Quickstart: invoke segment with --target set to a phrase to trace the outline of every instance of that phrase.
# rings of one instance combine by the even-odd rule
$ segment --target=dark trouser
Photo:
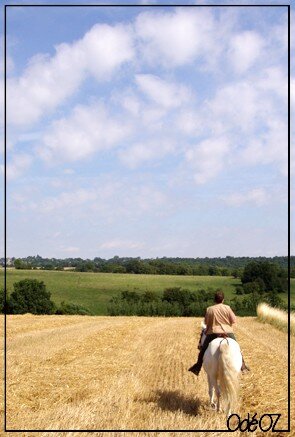
[[[207,348],[211,341],[215,339],[224,335],[216,334],[213,333],[213,334],[206,335],[203,345],[199,353],[198,359],[198,363],[201,367],[202,364],[204,355]],[[235,335],[232,333],[227,333],[226,336],[235,340],[236,340]]]

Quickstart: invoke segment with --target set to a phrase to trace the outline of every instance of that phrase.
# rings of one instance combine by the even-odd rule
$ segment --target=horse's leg
[[[216,409],[216,405],[214,401],[214,384],[212,380],[212,378],[210,378],[209,373],[207,376],[208,380],[209,396],[210,400],[210,404],[213,409]]]
[[[215,390],[217,398],[217,412],[220,412],[221,411],[220,404],[220,389],[217,382],[217,378],[215,381]]]

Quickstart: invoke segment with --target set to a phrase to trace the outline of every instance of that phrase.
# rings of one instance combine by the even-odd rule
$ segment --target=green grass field
[[[182,287],[190,290],[207,289],[210,287],[214,289],[221,288],[224,292],[227,299],[233,298],[236,285],[240,284],[240,280],[232,277],[206,276],[184,276],[162,275],[144,275],[124,274],[102,273],[84,273],[69,271],[18,270],[12,269],[8,269],[7,274],[7,288],[8,292],[13,291],[13,283],[26,278],[37,279],[43,281],[46,285],[47,290],[51,292],[52,300],[58,305],[63,301],[81,305],[88,309],[94,314],[99,315],[103,315],[107,314],[107,304],[111,297],[119,295],[123,290],[135,291],[139,293],[143,293],[147,290],[162,293],[165,288],[172,287]],[[291,280],[291,302],[295,304],[295,279]],[[1,273],[3,281],[4,274],[3,269]],[[288,296],[282,296],[286,301]]]

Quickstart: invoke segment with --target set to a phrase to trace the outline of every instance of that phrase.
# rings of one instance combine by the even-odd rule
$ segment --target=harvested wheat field
[[[19,315],[7,317],[7,429],[78,429],[181,430],[226,429],[224,414],[211,410],[207,392],[207,381],[203,370],[198,378],[186,370],[195,360],[199,329],[201,319],[189,318],[103,317],[69,316],[45,316]],[[258,413],[258,417],[265,413],[281,413],[282,417],[277,424],[278,428],[287,428],[287,334],[269,325],[260,323],[254,318],[239,318],[236,334],[247,362],[252,372],[241,376],[241,385],[239,414],[244,417],[249,413]],[[221,435],[221,433],[202,433],[202,435]]]

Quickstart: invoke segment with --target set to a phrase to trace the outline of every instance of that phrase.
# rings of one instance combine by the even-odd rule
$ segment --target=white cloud
[[[161,106],[165,108],[173,108],[178,107],[185,103],[189,100],[189,91],[184,85],[168,82],[154,75],[148,74],[137,74],[136,77],[136,82],[142,92],[152,101]]]
[[[243,193],[233,193],[227,196],[223,196],[222,199],[228,205],[237,207],[241,206],[245,204],[254,204],[257,206],[262,206],[266,204],[271,198],[268,192],[263,188],[255,188],[251,190]]]
[[[273,26],[272,31],[270,36],[272,43],[274,43],[276,48],[278,48],[282,54],[282,49],[286,51],[287,51],[288,47],[288,20],[287,11],[278,25]],[[294,13],[292,10],[290,19],[291,23],[290,29],[290,33],[291,51],[294,46],[293,44],[294,42],[294,26],[291,24],[294,23]]]
[[[20,192],[15,193],[14,191],[9,197],[9,204],[8,202],[9,208],[11,208],[16,210],[19,212],[25,212],[30,210],[34,211],[38,207],[38,203],[34,200],[32,198],[32,193],[29,195],[28,193],[22,192],[18,193]]]
[[[230,151],[230,142],[225,138],[219,137],[221,138],[213,138],[205,140],[185,152],[186,160],[193,171],[194,179],[197,184],[203,184],[218,175],[221,170],[223,169],[226,157]]]
[[[18,153],[20,154],[15,154],[9,162],[8,160],[7,167],[7,178],[10,179],[15,179],[21,176],[22,175],[28,170],[31,165],[33,160],[31,156],[25,153]]]
[[[62,246],[60,247],[59,247],[58,251],[62,253],[69,254],[78,254],[80,252],[80,248],[75,246]]]
[[[284,71],[281,67],[272,67],[262,70],[261,74],[257,76],[257,80],[254,85],[260,90],[269,93],[273,93],[287,102],[288,85],[288,81],[287,70]]]
[[[156,186],[152,185],[145,176],[141,181],[137,178],[123,179],[116,183],[112,182],[103,185],[103,190],[97,189],[97,200],[93,204],[92,209],[95,213],[96,221],[99,216],[111,223],[116,223],[119,216],[121,221],[126,220],[130,223],[135,222],[143,217],[150,216],[148,217],[159,216],[167,213],[172,206],[171,202],[169,202],[165,192]],[[116,213],[114,215],[114,204]]]
[[[97,24],[79,40],[71,44],[61,44],[56,47],[56,54],[51,57],[47,55],[38,55],[33,57],[20,78],[12,78],[7,80],[7,104],[8,124],[25,125],[38,121],[42,115],[53,110],[62,103],[76,91],[84,79],[90,74],[100,81],[108,81],[115,70],[126,61],[130,61],[134,55],[132,35],[130,28],[119,25],[111,27],[105,24]]]
[[[286,121],[276,118],[271,117],[268,121],[269,125],[267,130],[257,138],[250,138],[247,145],[241,150],[238,158],[243,165],[255,165],[259,164],[266,165],[272,164],[276,166],[283,175],[287,176],[288,154],[288,146],[287,125]]]
[[[208,104],[208,108],[211,112],[210,123],[213,121],[214,125],[220,128],[221,131],[227,131],[237,127],[242,131],[248,134],[255,126],[258,120],[256,116],[262,115],[261,110],[265,111],[267,109],[261,101],[254,86],[246,81],[242,81],[226,85],[218,90],[215,96]]]
[[[128,111],[131,115],[135,116],[139,115],[140,110],[142,105],[142,103],[134,93],[126,93],[126,94],[122,96],[118,99],[123,108]]]
[[[173,143],[165,141],[154,140],[148,142],[142,143],[138,143],[134,144],[126,149],[120,151],[119,156],[122,162],[130,168],[133,169],[147,162],[157,162],[167,155],[173,152],[175,147]]]
[[[63,192],[57,196],[52,197],[48,197],[41,201],[40,207],[40,211],[44,213],[49,213],[61,209],[66,209],[68,214],[69,208],[74,208],[83,204],[96,201],[97,194],[91,190],[79,189],[78,190],[69,192]]]
[[[150,186],[142,186],[131,189],[125,196],[124,202],[130,207],[133,203],[133,207],[135,211],[138,210],[139,214],[150,212],[154,212],[158,215],[161,215],[163,211],[167,212],[168,207],[167,202],[168,200],[165,194],[160,190],[154,187]],[[130,202],[132,198],[132,203]]]
[[[187,109],[182,111],[177,115],[176,124],[176,126],[185,134],[187,135],[198,136],[202,131],[204,127],[204,123],[203,116],[200,111],[195,110]]]
[[[198,56],[207,56],[210,48],[214,50],[214,43],[212,31],[215,23],[212,12],[202,9],[195,13],[195,9],[185,8],[178,8],[170,12],[143,12],[137,17],[135,25],[136,30],[140,43],[140,49],[145,60],[151,64],[161,64],[167,67],[176,66],[180,66],[192,62]]]
[[[133,46],[133,37],[131,27],[119,24],[113,27],[106,24],[96,24],[90,31],[86,33],[81,42],[79,43],[81,52],[83,52],[85,67],[97,80],[108,80],[116,68],[125,62],[132,60],[135,54]]]
[[[133,223],[148,216],[160,216],[167,213],[173,206],[166,196],[165,192],[150,182],[143,174],[141,182],[135,177],[120,178],[115,174],[107,176],[88,178],[77,176],[68,183],[68,178],[64,175],[64,185],[54,189],[54,195],[48,195],[48,187],[51,178],[46,179],[46,182],[38,178],[31,180],[31,184],[20,187],[18,193],[12,196],[9,204],[10,208],[34,213],[36,209],[50,220],[55,218],[66,227],[70,217],[81,220],[97,229],[98,223],[108,226],[111,224],[120,222]]]
[[[144,247],[143,243],[125,239],[115,239],[104,242],[100,246],[99,244],[99,249],[105,249],[109,250],[114,249],[122,249],[126,250],[131,249],[140,249]]]
[[[264,42],[262,37],[256,32],[252,31],[246,31],[233,36],[232,37],[228,53],[228,57],[234,68],[237,73],[245,73],[248,69],[252,67],[259,58],[261,56],[261,52],[264,46]]]
[[[212,256],[228,247],[236,254],[257,249],[249,249],[253,227],[250,222],[247,233],[243,232],[248,216],[241,226],[232,227],[237,217],[220,203],[211,202],[212,191],[226,192],[225,183],[237,176],[237,187],[242,186],[242,192],[231,192],[222,200],[230,205],[251,207],[267,205],[278,234],[281,226],[279,219],[285,211],[273,204],[275,189],[255,188],[255,177],[264,182],[269,174],[284,191],[286,181],[277,171],[286,174],[287,157],[286,80],[286,35],[274,24],[285,20],[249,12],[246,18],[241,8],[153,8],[145,8],[130,25],[96,25],[79,40],[57,46],[54,54],[33,57],[19,78],[11,76],[19,71],[20,65],[16,57],[15,69],[9,74],[9,111],[11,151],[10,174],[15,177],[31,170],[23,184],[18,184],[17,195],[10,200],[9,208],[20,211],[18,227],[23,235],[31,235],[24,231],[25,219],[35,231],[41,222],[49,232],[46,243],[60,251],[92,253],[93,236],[98,229],[105,229],[104,238],[95,241],[93,252],[99,243],[104,250],[135,253],[144,240],[144,251],[156,256],[167,251],[173,255],[180,251],[185,256],[212,248]],[[212,232],[212,222],[205,233],[196,231],[193,222],[206,219],[209,207],[217,213],[226,209],[228,216],[219,218],[225,222],[229,233],[223,233],[224,224],[219,221],[216,232]],[[265,239],[261,237],[255,243],[266,251],[271,247],[264,245],[272,231],[266,222]],[[205,184],[215,179],[215,184],[195,188],[192,183]],[[258,166],[249,170],[252,177],[249,181],[244,171],[251,166]],[[31,143],[38,156],[29,157]],[[92,176],[96,163],[102,174]],[[97,98],[103,103],[85,104]],[[59,160],[66,163],[55,168],[47,163],[59,165]],[[42,242],[43,233],[33,241]],[[294,96],[293,77],[291,98],[293,104]],[[39,155],[47,162],[37,162]],[[280,234],[277,248],[282,247]],[[110,165],[103,167],[105,157]],[[148,235],[154,235],[153,241],[148,241]],[[30,168],[33,159],[37,159],[35,165]],[[196,90],[197,101],[191,93]],[[128,172],[124,166],[136,170]],[[35,211],[43,211],[42,218]],[[258,228],[265,223],[257,222]]]
[[[231,83],[220,88],[212,99],[208,101],[205,108],[200,114],[201,120],[200,124],[203,128],[210,129],[213,135],[224,135],[231,138],[232,145],[229,163],[234,166],[259,165],[274,165],[283,175],[287,175],[287,153],[288,149],[287,126],[287,93],[285,71],[280,67],[264,68],[257,72],[254,78]]]
[[[148,106],[144,107],[141,113],[141,119],[144,126],[144,129],[148,131],[160,131],[165,127],[163,126],[167,126],[167,120],[164,116],[168,115],[165,108],[156,107],[152,105],[151,106],[147,105]]]
[[[60,159],[68,161],[75,161],[86,157],[97,151],[104,150],[117,145],[130,134],[131,128],[126,122],[111,118],[102,105],[93,104],[89,106],[84,106],[80,105],[75,107],[69,117],[54,121],[44,135],[42,146],[38,148],[38,152],[43,159],[50,161],[55,161]]]

